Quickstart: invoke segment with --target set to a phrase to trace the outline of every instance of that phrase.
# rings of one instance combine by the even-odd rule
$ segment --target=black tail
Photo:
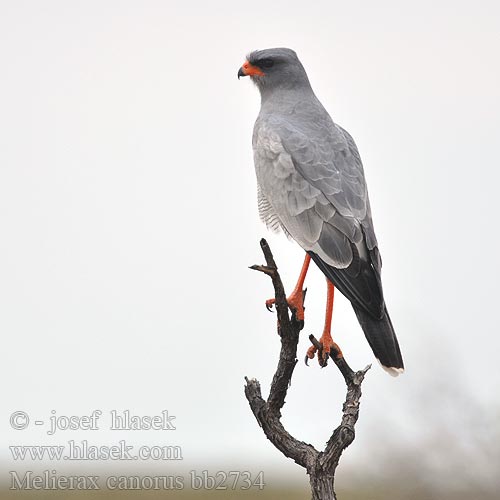
[[[376,357],[389,374],[396,376],[404,371],[404,364],[393,326],[386,307],[384,305],[384,314],[381,319],[375,319],[362,309],[353,305],[354,310],[361,326],[372,350]]]

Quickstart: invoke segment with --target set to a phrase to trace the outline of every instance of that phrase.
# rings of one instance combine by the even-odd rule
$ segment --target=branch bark
[[[284,454],[306,469],[309,476],[313,500],[332,500],[337,498],[334,489],[335,472],[343,450],[351,444],[355,437],[355,425],[358,418],[361,393],[361,384],[370,366],[361,371],[353,372],[343,357],[337,358],[336,353],[332,353],[332,358],[345,380],[347,391],[341,422],[334,430],[323,451],[318,451],[311,445],[297,439],[288,433],[281,422],[281,413],[297,360],[297,347],[302,324],[289,316],[285,290],[270,248],[265,239],[261,239],[260,243],[266,262],[265,266],[255,265],[250,268],[264,273],[271,277],[275,291],[276,307],[278,318],[278,332],[281,338],[281,349],[277,368],[273,378],[267,401],[262,396],[260,384],[256,379],[246,379],[245,394],[255,418],[272,444]],[[321,344],[310,334],[310,341],[320,348]]]

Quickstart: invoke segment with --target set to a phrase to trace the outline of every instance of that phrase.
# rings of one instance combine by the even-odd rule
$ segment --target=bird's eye
[[[261,60],[260,60],[258,65],[262,68],[265,69],[271,68],[274,64],[274,61],[271,59],[263,59]]]

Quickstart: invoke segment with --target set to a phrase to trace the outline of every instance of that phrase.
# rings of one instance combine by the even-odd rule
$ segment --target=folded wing
[[[257,121],[254,132],[254,151],[259,197],[259,208],[262,219],[273,229],[280,227],[309,253],[323,272],[352,303],[363,310],[375,319],[381,318],[385,312],[380,276],[381,262],[374,233],[362,164],[356,147],[350,135],[331,121],[310,125],[322,129],[299,131],[284,120],[271,119]]]

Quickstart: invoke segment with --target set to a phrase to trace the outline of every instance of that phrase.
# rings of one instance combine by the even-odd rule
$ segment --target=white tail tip
[[[396,377],[404,373],[404,369],[402,368],[397,368],[384,366],[379,360],[377,360],[385,371],[390,375],[394,377]]]

